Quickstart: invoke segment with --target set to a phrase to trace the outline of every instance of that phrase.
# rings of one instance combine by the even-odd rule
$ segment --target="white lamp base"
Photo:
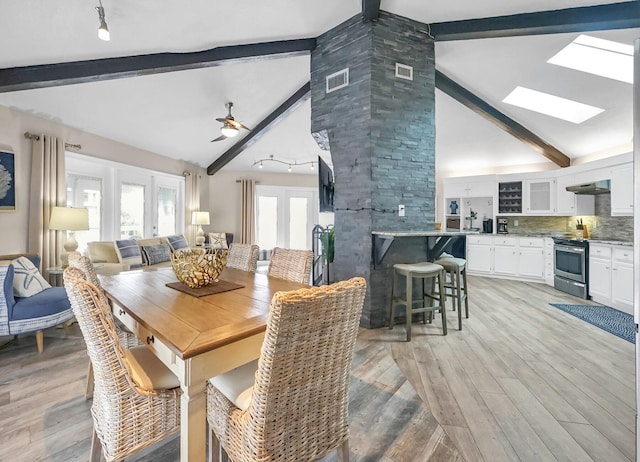
[[[68,254],[77,250],[78,246],[78,242],[75,238],[75,232],[69,232],[67,240],[63,244],[65,251],[60,253],[60,259],[62,268],[68,267]]]
[[[201,226],[198,227],[198,228],[195,242],[196,246],[203,246],[205,241],[204,231],[203,230]]]

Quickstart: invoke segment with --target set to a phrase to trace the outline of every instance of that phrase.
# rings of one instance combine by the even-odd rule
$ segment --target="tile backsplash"
[[[507,216],[509,234],[520,235],[540,234],[545,235],[554,232],[563,232],[578,233],[576,226],[577,218],[581,218],[588,231],[589,239],[615,240],[633,242],[633,216],[615,217],[610,217],[610,194],[595,195],[595,216],[568,217],[546,216]],[[519,226],[514,226],[517,220]]]

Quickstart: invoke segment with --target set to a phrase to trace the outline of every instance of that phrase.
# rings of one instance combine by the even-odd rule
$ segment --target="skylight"
[[[586,35],[581,35],[546,62],[549,63],[632,84],[633,80],[633,46],[593,37]]]
[[[599,108],[534,90],[518,86],[503,100],[503,102],[526,109],[578,124],[583,122],[604,111],[604,109]]]

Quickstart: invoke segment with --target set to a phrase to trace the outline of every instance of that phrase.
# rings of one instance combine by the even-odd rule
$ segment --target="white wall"
[[[202,227],[207,232],[234,232],[234,240],[239,236],[241,223],[240,213],[241,209],[241,185],[235,180],[248,179],[254,179],[261,185],[291,186],[302,187],[318,188],[318,174],[307,175],[284,173],[251,172],[231,171],[221,171],[209,177],[209,208],[211,225]],[[321,218],[326,219],[328,214],[323,213]],[[334,223],[331,217],[328,223]]]
[[[0,106],[0,149],[12,151],[15,155],[17,212],[0,212],[0,254],[6,254],[26,252],[28,239],[28,213],[30,189],[31,151],[32,141],[24,138],[24,133],[53,135],[62,138],[66,143],[79,144],[83,147],[76,152],[92,156],[167,173],[181,175],[184,171],[197,172],[202,175],[203,179],[207,177],[205,170],[194,165],[162,156],[54,122]],[[209,197],[208,182],[204,180],[201,189],[201,208],[206,209]]]

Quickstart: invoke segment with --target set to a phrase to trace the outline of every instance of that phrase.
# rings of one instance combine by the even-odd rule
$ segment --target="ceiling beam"
[[[110,58],[0,69],[0,92],[7,92],[82,83],[124,78],[175,71],[209,67],[234,62],[277,57],[304,55],[316,48],[316,38],[308,38],[219,47],[203,51],[180,53],[161,53]]]
[[[570,164],[570,158],[553,146],[546,142],[529,130],[480,98],[451,79],[441,72],[436,69],[435,82],[437,88],[489,121],[527,145],[561,167],[568,167]]]
[[[299,107],[300,105],[310,97],[310,82],[307,82],[269,115],[262,120],[256,127],[208,166],[207,171],[207,175],[213,175],[255,142],[289,114]]]
[[[380,6],[381,0],[362,0],[362,14],[363,22],[377,21],[379,17],[380,11]]]
[[[436,41],[447,41],[548,34],[633,28],[640,27],[640,1],[628,1],[626,2],[537,12],[485,18],[435,23],[430,25],[430,30]]]

